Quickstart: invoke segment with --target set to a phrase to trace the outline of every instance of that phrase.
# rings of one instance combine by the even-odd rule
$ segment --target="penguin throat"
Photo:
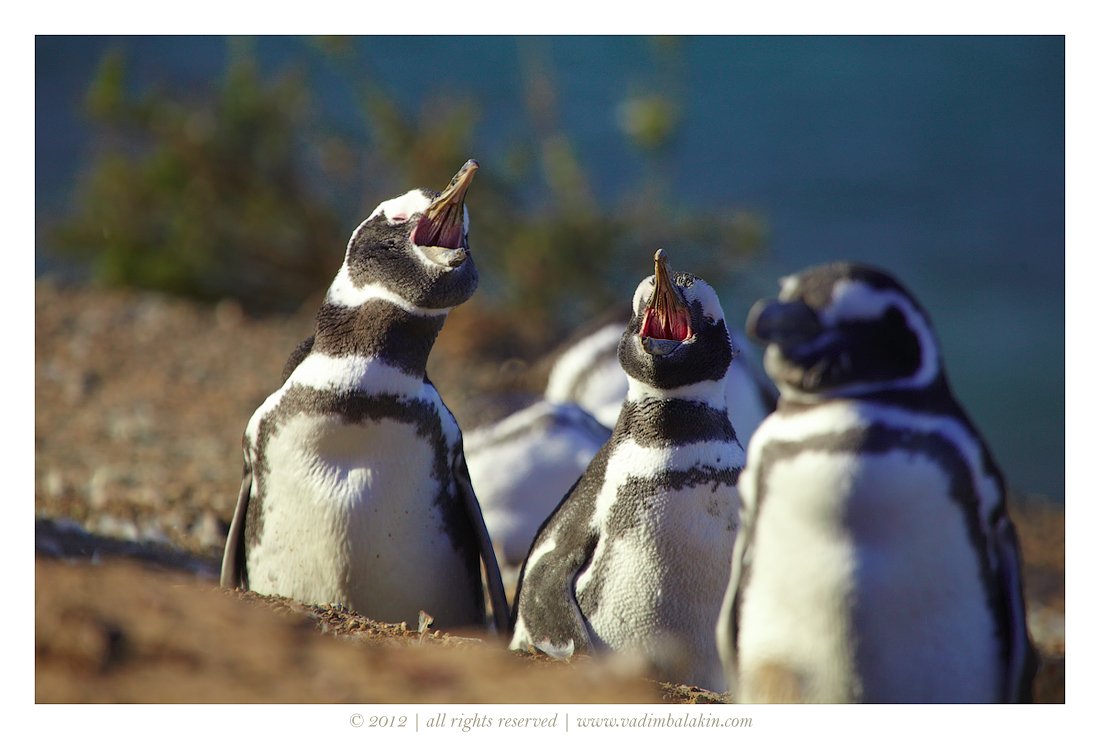
[[[427,316],[411,313],[399,306],[383,300],[371,300],[361,305],[350,307],[324,302],[318,313],[315,328],[314,351],[334,356],[355,356],[376,358],[413,376],[424,376],[428,357],[445,319],[445,315]]]
[[[639,335],[642,339],[654,339],[684,342],[692,336],[690,316],[687,310],[676,308],[664,311],[654,307],[647,307]]]

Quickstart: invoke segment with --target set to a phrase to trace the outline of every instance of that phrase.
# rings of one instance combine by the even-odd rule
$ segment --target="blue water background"
[[[487,167],[530,131],[523,105],[523,64],[541,58],[557,87],[560,122],[593,176],[595,191],[610,204],[645,174],[645,161],[621,132],[616,111],[626,95],[660,88],[671,77],[683,108],[682,127],[667,154],[678,198],[706,207],[743,207],[761,215],[769,226],[768,250],[759,264],[721,294],[727,312],[737,324],[755,299],[773,293],[778,276],[834,258],[868,261],[893,271],[917,294],[935,322],[955,390],[985,435],[1014,490],[1065,499],[1065,58],[1063,37],[708,37],[683,38],[672,66],[659,66],[652,40],[639,37],[513,38],[371,37],[355,42],[360,65],[411,111],[427,95],[448,91],[475,99],[482,108],[474,155]],[[36,220],[40,224],[69,208],[75,171],[90,153],[88,131],[79,111],[83,93],[104,50],[125,48],[136,88],[151,84],[182,91],[206,88],[226,68],[226,41],[217,37],[39,37],[36,43]],[[313,68],[313,93],[335,127],[361,129],[353,96],[304,39],[262,36],[254,44],[264,68],[276,70],[298,58]],[[39,239],[35,261],[38,274],[59,268]]]

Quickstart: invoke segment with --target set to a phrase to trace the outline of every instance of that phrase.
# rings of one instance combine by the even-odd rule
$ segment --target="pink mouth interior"
[[[686,311],[674,310],[667,313],[662,313],[652,308],[647,308],[640,333],[640,337],[667,340],[684,341],[691,337],[691,328],[689,315]]]
[[[425,214],[417,225],[412,234],[412,242],[419,246],[436,246],[448,248],[459,248],[462,243],[462,221],[461,208],[455,208],[447,207],[437,219],[431,219]]]

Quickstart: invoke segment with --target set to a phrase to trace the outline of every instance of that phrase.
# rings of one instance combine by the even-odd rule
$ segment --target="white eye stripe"
[[[892,308],[900,310],[907,318],[916,317],[909,321],[910,325],[926,323],[905,296],[894,290],[875,288],[863,282],[853,280],[843,279],[837,281],[833,288],[829,302],[819,313],[827,325],[835,325],[842,321],[864,321],[880,319]]]
[[[411,190],[403,195],[380,203],[365,220],[370,221],[380,214],[384,216],[389,224],[393,224],[406,222],[416,215],[425,212],[432,201],[419,190]],[[463,234],[469,234],[470,222],[468,209],[463,205]]]
[[[383,202],[378,205],[367,219],[368,221],[374,218],[380,213],[384,215],[389,223],[406,222],[411,216],[425,211],[431,202],[420,190],[411,190],[403,195]]]

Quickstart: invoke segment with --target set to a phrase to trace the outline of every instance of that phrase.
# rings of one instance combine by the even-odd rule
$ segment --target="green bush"
[[[310,101],[301,74],[290,73],[265,81],[248,51],[237,49],[218,87],[202,100],[184,101],[155,90],[136,96],[127,95],[124,57],[115,51],[104,59],[87,95],[87,110],[99,133],[95,156],[80,177],[75,212],[56,229],[53,242],[59,251],[90,261],[95,277],[108,285],[128,285],[209,299],[232,297],[255,309],[289,308],[330,279],[340,261],[340,244],[346,241],[346,225],[338,222],[333,206],[307,185],[301,154]]]

